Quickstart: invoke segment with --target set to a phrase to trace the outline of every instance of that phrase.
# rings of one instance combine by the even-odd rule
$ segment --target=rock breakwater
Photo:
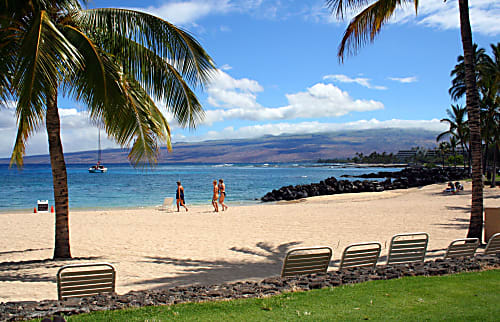
[[[314,183],[303,185],[289,186],[285,186],[273,191],[269,192],[260,199],[264,202],[287,200],[293,200],[316,196],[346,193],[373,192],[380,192],[385,190],[404,189],[438,183],[461,180],[465,179],[469,177],[467,170],[460,168],[407,168],[396,172],[380,172],[361,175],[355,178],[385,179],[384,181],[372,180],[338,180],[334,177],[328,178],[318,183]]]

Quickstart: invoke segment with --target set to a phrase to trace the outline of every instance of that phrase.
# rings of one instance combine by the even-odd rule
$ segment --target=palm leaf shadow
[[[59,268],[72,262],[89,261],[98,259],[100,257],[77,257],[70,259],[64,259],[58,260],[50,259],[32,260],[16,261],[0,262],[0,282],[56,282],[56,275],[55,273]],[[41,268],[45,269],[43,274],[31,272],[37,270]]]
[[[145,257],[147,262],[162,265],[173,265],[181,268],[181,271],[174,276],[152,278],[138,281],[128,284],[129,285],[162,284],[154,288],[164,288],[197,284],[202,284],[204,285],[225,283],[239,280],[262,279],[267,277],[279,275],[283,259],[289,249],[300,244],[302,242],[291,242],[282,244],[275,247],[272,245],[264,242],[260,242],[256,244],[257,249],[235,247],[231,247],[230,250],[238,253],[260,257],[260,261],[243,261],[221,260],[211,261],[207,260],[185,259],[180,259],[168,257]]]

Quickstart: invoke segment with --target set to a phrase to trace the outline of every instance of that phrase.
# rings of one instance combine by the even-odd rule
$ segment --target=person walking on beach
[[[177,208],[177,212],[181,211],[179,206],[182,205],[186,210],[187,213],[188,209],[185,205],[184,194],[184,189],[182,186],[180,181],[177,182],[176,200]]]
[[[218,189],[220,194],[219,201],[220,204],[222,208],[222,212],[223,211],[228,208],[224,203],[225,198],[226,196],[225,185],[223,181],[223,179],[219,179]]]
[[[214,180],[213,183],[213,193],[212,204],[214,207],[214,212],[218,212],[218,206],[219,190],[217,183],[217,180]]]

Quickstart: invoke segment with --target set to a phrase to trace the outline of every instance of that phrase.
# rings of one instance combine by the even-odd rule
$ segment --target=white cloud
[[[288,105],[280,107],[265,107],[257,102],[257,93],[263,91],[263,87],[256,81],[245,78],[235,79],[226,73],[219,70],[215,78],[207,88],[208,102],[219,109],[206,111],[205,123],[210,125],[214,123],[229,119],[238,119],[258,121],[263,120],[279,120],[303,118],[338,117],[353,112],[358,112],[378,110],[384,108],[382,103],[374,100],[354,99],[346,92],[331,84],[317,83],[305,91],[286,95]]]
[[[418,15],[416,15],[414,6],[409,4],[397,10],[389,23],[396,24],[412,23],[422,25],[428,27],[442,29],[460,29],[460,24],[459,13],[457,0],[450,0],[446,1],[438,0],[419,0]],[[500,13],[500,1],[482,0],[470,0],[469,3],[470,18],[473,31],[492,36],[500,34],[500,25],[499,21]],[[309,11],[305,16],[307,19],[319,22],[321,21],[329,23],[344,23],[351,20],[359,11],[347,13],[344,21],[339,21],[336,16],[331,14],[322,4],[311,7]]]
[[[175,141],[183,141],[194,142],[207,140],[226,139],[238,139],[255,138],[267,135],[296,134],[307,134],[347,130],[356,130],[379,129],[389,128],[410,129],[414,128],[435,131],[443,131],[447,129],[446,125],[441,123],[438,119],[424,120],[406,120],[394,119],[383,121],[375,119],[370,120],[361,120],[345,123],[325,123],[316,121],[295,123],[271,123],[247,126],[236,129],[232,126],[224,128],[222,131],[209,131],[206,135],[179,138]]]
[[[190,1],[173,1],[167,2],[157,7],[151,6],[144,8],[132,8],[130,9],[146,12],[162,18],[172,23],[184,25],[193,23],[199,19],[211,14],[224,13],[228,12],[232,6],[229,0],[213,0],[209,1],[195,0]]]
[[[221,70],[214,74],[213,79],[207,87],[208,99],[209,103],[214,106],[217,107],[229,108],[236,107],[247,109],[259,108],[260,106],[256,101],[256,93],[263,91],[263,87],[256,81],[247,78],[235,79]]]
[[[59,111],[61,122],[61,138],[63,145],[64,153],[88,150],[97,150],[98,130],[90,124],[88,116],[85,112],[80,112],[73,108],[69,109],[60,108]],[[10,157],[17,132],[17,125],[14,110],[8,109],[0,108],[0,157]],[[26,151],[26,155],[44,154],[48,154],[48,141],[46,131],[44,126],[43,126],[28,139]],[[119,146],[107,137],[101,131],[101,144],[103,149],[110,148],[116,148]]]
[[[251,0],[188,0],[186,1],[178,0],[172,1],[164,1],[158,6],[139,7],[129,8],[130,9],[146,12],[162,18],[172,23],[182,25],[196,25],[197,21],[207,16],[212,15],[234,13],[242,13],[251,15],[255,15],[261,18],[273,19],[278,16],[278,10],[283,9],[283,5],[280,0],[275,1]],[[227,26],[220,26],[219,31],[226,32],[232,30]]]
[[[402,83],[412,83],[417,81],[417,77],[416,76],[412,76],[410,77],[388,77],[388,79],[394,81]]]
[[[441,29],[460,29],[460,22],[458,5],[458,1],[449,1],[421,0],[419,3],[418,15],[416,17],[414,9],[410,6],[398,11],[393,23],[398,23],[415,22],[429,27],[433,27]],[[488,35],[496,35],[500,34],[500,25],[498,22],[500,15],[500,1],[482,0],[469,0],[469,13],[473,31]]]
[[[228,65],[229,64],[225,64],[221,66],[220,69],[225,71],[233,69],[232,68],[232,66]]]
[[[333,75],[327,75],[322,78],[325,80],[331,80],[335,82],[348,83],[355,83],[367,88],[381,90],[386,90],[387,88],[388,87],[375,85],[370,84],[370,79],[366,78],[359,77],[355,78],[352,78],[346,75],[339,74],[335,74]]]

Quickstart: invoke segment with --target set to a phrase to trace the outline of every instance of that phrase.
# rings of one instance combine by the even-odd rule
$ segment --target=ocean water
[[[89,174],[86,165],[68,165],[69,202],[72,209],[80,208],[101,209],[120,207],[147,207],[161,204],[165,197],[175,197],[176,181],[180,180],[185,190],[185,197],[187,205],[211,204],[212,180],[223,178],[226,185],[227,196],[226,201],[228,205],[238,205],[259,202],[260,197],[272,190],[288,185],[306,184],[320,181],[333,176],[339,179],[341,175],[353,175],[381,171],[397,171],[402,169],[396,168],[363,168],[345,167],[338,165],[296,164],[193,164],[191,165],[159,165],[153,170],[139,170],[127,165],[107,165],[109,172],[102,174]],[[35,206],[37,200],[47,200],[53,205],[53,191],[50,165],[26,165],[22,171],[11,169],[4,165],[0,165],[0,211],[31,209]]]

